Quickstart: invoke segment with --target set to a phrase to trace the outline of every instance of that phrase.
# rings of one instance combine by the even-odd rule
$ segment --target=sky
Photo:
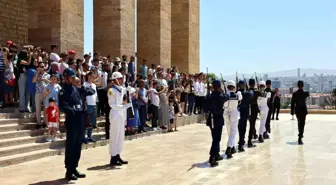
[[[265,0],[241,0],[237,1],[221,0],[200,0],[200,71],[204,71],[207,65],[210,72],[228,74],[233,74],[237,71],[240,73],[269,72],[300,68],[336,69],[336,0],[280,0],[275,1]],[[93,50],[93,13],[92,0],[84,0],[85,4],[84,25],[85,29],[84,34],[84,49],[87,53]]]

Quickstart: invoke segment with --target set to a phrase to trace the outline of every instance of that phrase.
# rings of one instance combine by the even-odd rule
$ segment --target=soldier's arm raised
[[[75,112],[73,108],[69,106],[68,101],[68,97],[70,97],[66,95],[63,89],[61,91],[60,89],[59,98],[59,105],[60,103],[59,107],[61,111],[67,114],[74,114]]]

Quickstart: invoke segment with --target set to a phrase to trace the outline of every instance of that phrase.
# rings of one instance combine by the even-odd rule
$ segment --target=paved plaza
[[[183,127],[177,132],[158,135],[126,142],[122,156],[129,161],[129,165],[114,169],[108,167],[109,158],[107,146],[87,150],[83,151],[79,169],[87,174],[87,178],[72,182],[81,185],[198,185],[278,185],[336,185],[336,133],[336,115],[308,115],[304,140],[305,145],[297,146],[297,122],[290,120],[291,116],[282,114],[279,121],[273,121],[271,139],[262,144],[257,144],[256,148],[248,149],[243,153],[238,153],[234,155],[233,159],[220,161],[219,166],[215,168],[210,168],[207,162],[211,138],[209,130],[204,124],[196,124]],[[64,175],[64,156],[54,156],[12,166],[0,168],[0,181],[5,185],[48,185],[67,184],[62,179]],[[222,154],[226,148],[227,133],[224,126],[222,142]]]

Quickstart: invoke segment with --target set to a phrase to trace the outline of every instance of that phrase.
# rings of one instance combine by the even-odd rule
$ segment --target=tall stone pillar
[[[154,64],[161,65],[165,67],[171,67],[171,0],[138,0],[137,9],[137,41],[139,61],[146,59],[148,64]]]
[[[3,47],[6,43],[6,41],[11,40],[20,46],[24,45],[28,43],[28,25],[27,21],[28,19],[28,15],[27,10],[28,12],[27,1],[25,0],[2,0],[0,3],[1,10],[0,11],[0,43]]]
[[[120,57],[125,54],[129,56],[131,55],[135,55],[134,50],[135,52],[135,7],[134,0],[94,0],[94,51],[100,52],[100,54],[105,56],[110,55],[114,57]]]
[[[171,48],[172,66],[178,66],[179,70],[183,72],[190,73],[195,73],[199,72],[199,59],[199,37],[200,33],[199,28],[199,13],[200,7],[199,0],[172,0],[172,41]]]
[[[83,56],[84,40],[84,0],[28,0],[28,18],[29,34],[28,39],[30,44],[39,45],[49,51],[51,44],[58,44],[60,47],[60,53],[69,50],[75,50],[81,57]]]

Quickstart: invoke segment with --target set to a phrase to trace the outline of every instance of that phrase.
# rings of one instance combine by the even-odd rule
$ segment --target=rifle
[[[209,97],[210,93],[210,85],[209,80],[208,67],[206,67],[206,74],[207,72],[206,78],[207,88],[207,92],[206,97]]]
[[[255,76],[257,85],[257,89],[260,90],[258,78],[256,73],[255,71]]]
[[[244,81],[246,86],[246,90],[248,90],[248,85],[246,80],[243,74]]]
[[[238,86],[239,88],[238,81],[238,74],[236,70],[236,93],[238,90]]]
[[[222,82],[224,86],[224,91],[226,95],[227,93],[227,88],[226,90],[225,80],[223,78],[222,73],[220,74],[221,76],[221,82]]]

